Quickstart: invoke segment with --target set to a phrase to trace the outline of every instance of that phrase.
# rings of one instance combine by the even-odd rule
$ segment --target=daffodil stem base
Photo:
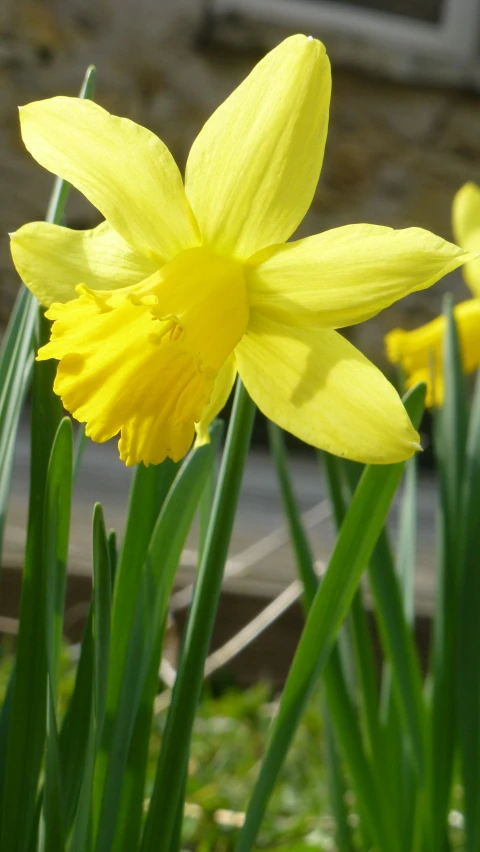
[[[209,648],[219,601],[224,569],[232,532],[245,461],[248,451],[255,412],[255,407],[242,383],[238,380],[231,419],[205,543],[200,563],[197,581],[164,737],[153,796],[144,836],[144,852],[154,848],[160,852],[173,852],[172,837],[177,810],[184,787],[184,773],[188,760],[192,727],[203,680],[204,666]]]

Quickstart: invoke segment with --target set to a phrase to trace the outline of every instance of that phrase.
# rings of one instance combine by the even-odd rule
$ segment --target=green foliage
[[[247,812],[247,817],[238,846],[239,852],[246,852],[252,848],[279,772],[311,691],[329,657],[343,621],[351,605],[363,572],[369,561],[388,514],[389,508],[402,474],[403,464],[371,467],[364,471],[340,530],[325,576],[310,604],[306,623],[289,674],[281,700],[279,712],[274,721],[268,749],[263,761]],[[372,825],[384,825],[378,837],[384,847],[389,834],[394,841],[393,828],[387,828],[387,821],[380,806],[380,816]],[[423,394],[421,388],[419,393],[414,393],[411,400],[413,413],[419,418],[423,403]]]
[[[158,848],[160,834],[162,838],[162,848],[170,848],[175,816],[183,800],[185,774],[187,770],[190,735],[203,678],[204,665],[207,656],[220,594],[223,573],[233,526],[244,463],[249,446],[255,408],[240,380],[238,380],[232,416],[207,532],[181,654],[171,705],[159,760],[156,780],[146,824],[142,848],[143,852],[151,852]]]
[[[349,852],[354,847],[346,829],[343,801],[337,792],[346,788],[338,755],[343,755],[363,826],[359,836],[361,850],[411,850],[415,852],[445,852],[459,848],[472,852],[480,848],[479,785],[480,726],[479,721],[480,584],[478,578],[478,555],[480,551],[480,526],[478,518],[480,451],[480,379],[470,413],[451,301],[446,302],[447,330],[444,353],[445,400],[442,409],[435,413],[435,454],[439,480],[438,569],[431,658],[427,676],[423,678],[414,635],[414,586],[416,551],[417,476],[415,459],[408,462],[401,501],[398,555],[395,561],[386,527],[380,532],[368,558],[369,585],[384,657],[380,689],[372,676],[370,639],[361,616],[358,598],[353,598],[347,623],[350,641],[345,668],[345,649],[339,641],[323,670],[330,758],[327,764],[337,825],[336,836],[338,848]],[[304,584],[306,601],[312,605],[311,590],[314,570],[289,476],[284,442],[272,427],[271,441],[292,537],[299,575]],[[366,476],[356,465],[325,455],[323,461],[339,535],[336,548],[342,540]],[[252,799],[252,825],[239,849],[250,850],[261,816],[255,797],[264,805],[274,780],[265,781],[265,762]],[[284,750],[277,723],[266,758],[276,749]],[[449,813],[459,816],[460,829],[450,826]],[[355,671],[353,690],[346,672],[351,665]],[[298,652],[285,695],[298,666]],[[421,411],[410,412],[414,423],[419,421]],[[383,500],[379,490],[370,506]],[[302,640],[308,635],[311,608]],[[462,791],[456,766],[461,765]],[[354,572],[354,559],[350,557],[348,569]],[[307,659],[300,674],[306,679]],[[314,601],[320,599],[321,586]]]
[[[193,730],[182,840],[183,848],[203,848],[207,852],[232,852],[240,829],[235,824],[245,809],[257,769],[259,755],[264,751],[275,706],[271,690],[267,685],[261,684],[246,690],[230,690],[214,698],[206,688],[198,709]],[[323,759],[324,751],[323,722],[318,693],[315,693],[307,708],[272,799],[272,806],[259,837],[259,847],[267,849],[291,849],[293,844],[304,842],[306,849],[319,848],[319,843],[324,843],[327,850],[334,831],[334,824],[329,812],[327,781]],[[70,702],[78,668],[69,647],[63,646],[59,699],[61,721]],[[150,739],[145,794],[148,798],[153,786],[155,772],[166,716],[164,711],[155,717]],[[14,657],[8,643],[0,646],[0,702],[4,701]],[[222,820],[222,810],[227,812]]]

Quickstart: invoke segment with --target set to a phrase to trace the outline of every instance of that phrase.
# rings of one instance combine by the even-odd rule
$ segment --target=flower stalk
[[[177,811],[181,803],[193,724],[203,680],[204,665],[208,652],[219,601],[224,569],[233,528],[246,456],[248,451],[255,412],[255,407],[242,382],[238,379],[232,413],[209,525],[190,612],[160,756],[156,779],[143,839],[142,852],[166,852],[172,849],[171,840],[175,827]]]

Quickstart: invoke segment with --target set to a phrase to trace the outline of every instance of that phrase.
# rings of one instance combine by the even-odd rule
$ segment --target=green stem
[[[35,803],[44,750],[46,731],[47,664],[45,639],[46,629],[43,601],[44,567],[43,563],[45,491],[49,458],[56,431],[62,415],[60,401],[52,391],[55,367],[51,362],[35,362],[33,373],[31,436],[30,488],[25,561],[20,608],[20,628],[18,638],[7,748],[4,770],[4,785],[1,818],[0,848],[20,852],[24,852],[34,832],[39,811]],[[34,296],[29,293],[19,296],[19,307],[24,313],[23,339],[27,344],[16,367],[22,374],[30,355],[30,340],[37,346],[48,341],[49,325]],[[57,179],[48,208],[46,222],[59,223],[70,185]],[[94,80],[94,68],[87,71],[81,96],[87,97]],[[19,411],[16,422],[10,424],[11,431],[17,429]]]
[[[343,787],[340,769],[335,754],[334,734],[329,724],[335,726],[338,740],[342,744],[358,795],[357,806],[363,814],[362,823],[364,832],[368,823],[370,834],[377,839],[380,848],[389,847],[389,831],[384,819],[374,819],[379,809],[382,815],[387,811],[383,788],[374,776],[363,748],[355,712],[355,704],[349,692],[340,651],[339,640],[330,655],[324,671],[324,681],[326,692],[325,719],[330,760],[329,765],[331,785],[333,789],[339,849],[350,852],[353,848],[345,811],[339,801],[339,787]],[[305,610],[308,614],[318,587],[312,555],[295,496],[289,472],[284,438],[281,430],[273,424],[269,424],[269,436],[291,534],[298,571],[304,587]],[[367,723],[371,721],[376,705],[374,699],[376,695],[374,665],[362,603],[357,590],[352,607],[353,634],[361,685],[361,696],[368,690],[364,703],[370,712],[364,712]],[[331,493],[336,523],[339,528],[347,512],[343,498],[337,460],[325,453],[329,489]],[[380,733],[374,719],[371,725],[366,725],[373,749],[380,739]]]
[[[245,460],[248,450],[255,411],[255,407],[239,379],[209,526],[201,562],[169,713],[143,840],[143,852],[164,852],[171,849],[171,841],[184,784],[184,775],[188,760],[192,728],[203,681],[204,666],[210,643],[220,595],[224,568],[233,527]]]
[[[313,556],[303,526],[297,502],[290,479],[288,470],[284,435],[281,428],[269,421],[268,426],[269,441],[281,489],[282,498],[292,541],[294,545],[299,575],[304,588],[304,601],[306,612],[309,608],[318,589],[318,580],[314,568]]]
[[[273,723],[267,748],[246,814],[246,818],[235,852],[251,852],[278,775],[314,684],[320,675],[335,642],[341,625],[350,607],[363,572],[369,561],[388,514],[389,509],[403,471],[403,462],[391,465],[371,466],[365,470],[343,523],[324,578],[314,598],[289,672],[278,712]],[[405,403],[407,411],[415,423],[423,409],[425,385],[414,387]],[[392,836],[393,843],[379,845],[381,849],[397,850],[401,847]]]
[[[212,463],[202,495],[199,505],[199,528],[198,551],[198,564],[200,564],[204,551],[208,533],[215,494],[216,472],[217,464],[223,433],[223,421],[216,420],[215,422],[219,428],[210,429],[210,441],[212,453]]]

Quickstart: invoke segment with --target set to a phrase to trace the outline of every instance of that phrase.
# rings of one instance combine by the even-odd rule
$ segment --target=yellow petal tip
[[[208,429],[203,429],[198,432],[194,443],[193,448],[195,450],[210,443],[210,435]]]
[[[304,40],[305,39],[307,43],[315,44],[316,47],[321,49],[321,52],[326,53],[326,49],[324,44],[320,40],[313,36],[314,35],[309,34],[308,36],[304,36]]]
[[[423,449],[420,443],[416,442],[412,442],[412,444],[411,445],[416,452],[423,452]]]

